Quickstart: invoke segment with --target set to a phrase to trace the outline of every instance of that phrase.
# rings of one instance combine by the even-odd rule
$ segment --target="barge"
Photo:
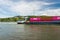
[[[26,21],[25,24],[60,24],[60,16],[45,16],[43,17],[30,17],[29,20]]]

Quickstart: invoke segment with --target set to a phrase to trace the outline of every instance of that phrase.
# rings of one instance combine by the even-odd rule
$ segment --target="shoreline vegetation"
[[[25,19],[21,17],[23,16],[17,16],[13,17],[5,18],[0,18],[0,22],[15,22],[19,20],[23,20]]]
[[[16,17],[4,18],[0,18],[0,22],[15,22],[19,20],[25,20],[25,16],[14,16]],[[40,17],[44,19],[44,18],[47,19],[52,17],[50,16],[26,16],[28,17],[28,21],[30,17]]]

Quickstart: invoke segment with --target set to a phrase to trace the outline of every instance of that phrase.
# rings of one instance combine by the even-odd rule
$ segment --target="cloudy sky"
[[[39,16],[42,15],[54,16],[57,15],[55,16],[60,16],[60,0],[0,0],[0,18],[7,17],[11,17],[19,15],[22,16],[35,15]]]

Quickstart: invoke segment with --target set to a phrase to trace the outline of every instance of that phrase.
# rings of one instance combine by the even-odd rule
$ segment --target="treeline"
[[[17,17],[5,18],[0,18],[0,22],[15,22],[19,20],[23,20],[25,19],[21,16],[15,16]]]

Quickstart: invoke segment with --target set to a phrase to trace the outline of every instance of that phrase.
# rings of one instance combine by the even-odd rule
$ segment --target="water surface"
[[[18,24],[15,22],[0,22],[0,40],[60,40],[60,25],[52,25],[54,24],[50,25],[28,25],[22,24]]]

